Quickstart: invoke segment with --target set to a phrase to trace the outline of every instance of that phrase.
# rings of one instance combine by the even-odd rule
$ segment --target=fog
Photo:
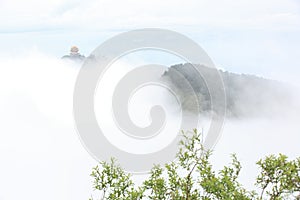
[[[17,56],[9,56],[0,59],[0,173],[0,200],[31,199],[55,199],[59,200],[72,199],[88,199],[93,192],[92,187],[92,181],[89,175],[93,166],[97,163],[87,152],[81,143],[76,131],[72,114],[73,88],[81,65],[65,62],[57,58],[35,50]],[[273,117],[269,115],[247,118],[227,118],[223,128],[222,135],[215,147],[212,160],[217,170],[230,161],[230,153],[236,153],[242,164],[241,181],[247,188],[252,188],[257,170],[255,163],[260,158],[269,154],[282,153],[294,158],[300,155],[299,134],[299,119],[298,90],[293,89],[292,104],[287,104],[284,115],[274,112]],[[166,91],[153,87],[136,93],[129,107],[130,116],[135,123],[142,126],[149,123],[148,111],[152,104],[162,103],[169,113],[169,123],[166,127],[165,133],[174,133],[180,119],[176,114],[178,110],[178,104],[174,107],[169,106],[176,104],[175,100],[166,102]],[[115,126],[104,119],[111,115],[111,111],[103,106],[102,100],[108,102],[114,83],[132,67],[132,63],[128,64],[122,61],[115,63],[107,79],[108,83],[104,88],[99,87],[96,97],[97,101],[95,110],[97,115],[99,124],[105,124],[107,130],[114,130]],[[158,147],[150,143],[143,149],[141,144],[126,150],[131,151],[153,151],[166,143],[168,137],[160,138],[160,143],[156,141]],[[108,135],[118,145],[124,144],[123,140],[119,143],[120,137]],[[207,123],[198,125],[205,133],[208,129]],[[137,61],[133,66],[139,65],[143,61]],[[272,103],[272,95],[267,102]]]
[[[89,179],[89,174],[92,166],[97,164],[82,147],[75,131],[72,119],[72,95],[74,82],[79,66],[76,66],[63,63],[60,59],[50,57],[36,51],[16,57],[8,57],[0,61],[1,65],[0,86],[1,95],[0,102],[0,119],[1,123],[0,130],[0,178],[0,199],[75,199],[88,199],[91,187]]]

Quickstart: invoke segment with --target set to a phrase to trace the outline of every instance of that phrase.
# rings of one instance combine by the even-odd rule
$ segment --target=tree
[[[174,161],[163,166],[155,165],[149,174],[149,177],[137,188],[131,179],[131,175],[127,173],[118,165],[114,159],[109,162],[100,162],[101,167],[97,166],[94,168],[91,175],[94,179],[94,189],[100,191],[101,195],[100,199],[140,200],[144,199],[159,200],[222,200],[236,199],[238,200],[265,199],[276,200],[290,198],[296,199],[300,191],[300,158],[288,162],[286,155],[280,155],[277,157],[272,155],[257,162],[261,170],[257,180],[256,184],[261,190],[259,195],[254,191],[248,191],[237,181],[241,170],[241,165],[236,156],[232,154],[232,160],[230,164],[218,172],[214,171],[209,160],[212,152],[204,149],[200,140],[201,135],[196,129],[191,132],[182,132],[183,137],[179,145],[179,150]]]
[[[260,174],[257,178],[257,185],[262,189],[261,194],[259,199],[262,199],[264,195],[268,197],[272,200],[287,199],[300,199],[299,193],[300,191],[300,158],[294,160],[288,161],[287,156],[280,154],[278,156],[272,155],[269,156],[264,159],[259,160],[257,163],[261,170]]]

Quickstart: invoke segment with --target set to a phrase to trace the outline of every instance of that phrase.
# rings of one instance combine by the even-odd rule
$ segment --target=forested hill
[[[286,109],[285,106],[290,104],[292,98],[287,85],[277,81],[261,78],[253,75],[239,74],[218,70],[220,75],[223,79],[226,97],[227,116],[234,117],[248,117],[264,115],[268,115],[272,116],[282,113]],[[190,64],[188,63],[184,64],[180,64],[172,66],[162,75],[163,80],[167,82],[172,89],[178,94],[184,108],[193,112],[197,111],[196,107],[198,104],[194,102],[196,97],[200,103],[200,107],[198,107],[201,113],[207,113],[213,111],[217,113],[222,105],[221,100],[218,100],[211,110],[211,97],[209,94],[205,81],[214,86],[217,79],[215,71],[202,65],[195,65],[197,70]],[[199,76],[198,70],[200,71],[205,80]],[[191,87],[189,87],[186,80],[190,83]],[[193,89],[197,96],[193,95]]]

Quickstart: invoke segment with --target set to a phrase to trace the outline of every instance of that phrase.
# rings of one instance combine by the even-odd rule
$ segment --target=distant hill
[[[292,94],[286,85],[277,81],[261,78],[253,75],[239,74],[218,70],[219,73],[223,80],[225,89],[226,99],[226,108],[227,116],[232,117],[247,117],[267,115],[271,116],[279,114],[285,110],[285,106],[290,103]],[[172,89],[179,95],[183,108],[193,112],[197,111],[197,103],[194,102],[196,97],[200,103],[200,108],[199,106],[200,113],[219,112],[222,105],[221,101],[217,100],[216,104],[212,110],[211,105],[211,97],[206,86],[205,81],[206,81],[213,85],[217,79],[215,71],[213,69],[200,65],[196,65],[197,71],[192,64],[187,63],[185,64],[180,64],[172,66],[162,75],[162,79],[167,82]],[[205,79],[199,76],[199,74],[197,70],[199,70]],[[196,95],[192,94],[194,89]],[[190,86],[186,83],[189,82]],[[213,94],[217,96],[219,94]]]

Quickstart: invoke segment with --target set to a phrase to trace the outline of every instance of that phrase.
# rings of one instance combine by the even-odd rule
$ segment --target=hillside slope
[[[223,80],[226,98],[226,108],[227,116],[234,117],[247,117],[267,115],[271,116],[280,114],[285,111],[287,105],[291,104],[293,98],[288,86],[280,82],[266,79],[251,75],[231,73],[226,71],[218,70],[219,73]],[[207,87],[206,82],[214,86],[217,77],[213,70],[202,65],[196,65],[197,71],[192,64],[186,63],[172,66],[164,73],[162,77],[179,96],[183,109],[186,109],[192,112],[196,112],[198,107],[201,113],[219,112],[222,105],[221,98],[217,100],[212,109],[211,96]],[[195,97],[200,103],[201,104],[196,104]],[[202,72],[200,77],[198,71]],[[188,81],[191,87],[186,82]],[[195,96],[193,91],[195,91]]]

